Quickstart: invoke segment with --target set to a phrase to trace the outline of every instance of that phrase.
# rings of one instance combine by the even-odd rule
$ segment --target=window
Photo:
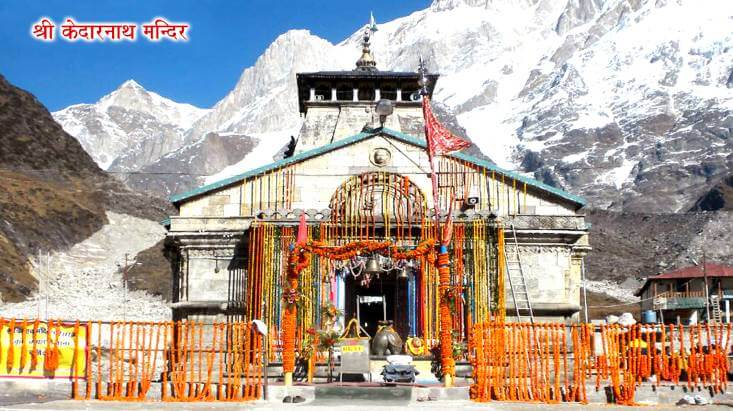
[[[338,85],[337,90],[337,100],[342,101],[353,101],[353,87],[351,84],[343,83]]]

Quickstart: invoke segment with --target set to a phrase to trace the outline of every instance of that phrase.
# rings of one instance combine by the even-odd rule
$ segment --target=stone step
[[[365,400],[386,401],[401,400],[408,401],[411,399],[413,387],[409,386],[375,387],[339,386],[315,386],[315,399],[346,400]]]

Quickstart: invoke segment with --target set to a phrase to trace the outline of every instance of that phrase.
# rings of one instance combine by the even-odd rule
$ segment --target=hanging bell
[[[372,255],[367,261],[365,267],[365,271],[371,273],[376,273],[380,271],[380,269],[381,269],[376,257]]]
[[[401,279],[405,279],[405,280],[409,278],[409,275],[407,267],[403,267],[400,271],[398,275],[398,278]]]

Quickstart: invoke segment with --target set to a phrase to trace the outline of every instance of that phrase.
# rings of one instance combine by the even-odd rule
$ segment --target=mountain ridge
[[[733,42],[727,23],[733,16],[732,2],[712,1],[704,8],[691,1],[636,0],[504,1],[436,0],[427,8],[379,25],[371,46],[380,70],[414,70],[420,54],[427,58],[430,70],[441,74],[434,97],[450,108],[473,142],[499,165],[532,175],[539,180],[587,197],[594,207],[633,212],[675,212],[689,210],[713,183],[733,171],[732,115],[733,101],[733,65],[729,63]],[[209,133],[268,134],[286,145],[290,130],[301,124],[296,107],[295,72],[306,71],[351,69],[357,57],[362,29],[335,44],[311,34],[308,30],[290,30],[275,39],[252,66],[244,69],[234,88],[185,132],[184,142],[188,145]],[[123,154],[111,170],[133,171]],[[138,151],[165,152],[159,147],[144,149],[132,148],[132,157],[139,158]],[[163,156],[151,160],[138,166],[138,170]],[[673,183],[685,189],[668,189]],[[184,146],[178,139],[176,149]]]
[[[37,288],[38,281],[31,272],[31,257],[40,252],[66,249],[90,236],[108,222],[106,215],[107,210],[150,219],[157,219],[171,212],[170,204],[132,191],[100,169],[77,140],[68,134],[55,122],[46,108],[31,94],[12,85],[0,74],[0,146],[0,301],[20,301],[26,298]]]
[[[199,116],[205,115],[207,111],[185,103],[178,103],[147,90],[135,80],[130,79],[124,82],[110,93],[100,98],[97,102],[89,104],[76,104],[52,113],[55,120],[61,124],[68,133],[76,137],[101,168],[122,171],[135,169],[156,159],[162,155],[181,146],[184,141],[183,134]]]

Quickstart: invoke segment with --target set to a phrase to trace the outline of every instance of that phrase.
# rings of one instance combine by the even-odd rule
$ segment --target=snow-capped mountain
[[[191,105],[178,103],[147,90],[133,80],[128,80],[118,88],[95,103],[74,105],[53,113],[53,117],[70,134],[77,138],[83,147],[103,169],[127,170],[136,169],[183,145],[183,134],[198,119],[209,111]]]
[[[722,0],[435,0],[428,8],[380,25],[372,41],[372,50],[380,70],[415,70],[420,54],[429,61],[429,70],[441,73],[434,96],[456,115],[459,124],[478,147],[499,165],[533,174],[536,178],[587,197],[593,206],[615,209],[676,212],[690,209],[698,198],[733,171],[733,11],[733,1]],[[245,69],[233,90],[185,132],[185,143],[191,144],[211,132],[267,136],[278,141],[256,146],[250,156],[271,158],[272,145],[285,145],[301,121],[297,108],[295,73],[303,71],[351,69],[359,55],[362,26],[341,43],[335,45],[304,30],[292,30],[276,38],[253,66]]]
[[[415,70],[419,54],[428,59],[431,70],[441,73],[435,97],[453,109],[460,123],[483,152],[502,166],[527,172],[547,182],[587,196],[595,206],[634,210],[677,211],[688,209],[705,189],[733,171],[733,144],[731,140],[733,97],[733,1],[597,0],[550,0],[504,1],[436,0],[429,8],[378,26],[372,48],[380,70]],[[291,31],[279,37],[251,68],[246,69],[235,88],[190,130],[189,139],[211,130],[262,133],[299,124],[294,72],[300,71],[351,68],[358,55],[361,29],[335,46],[304,31]]]
[[[189,140],[195,140],[210,131],[246,133],[263,133],[298,128],[300,124],[297,95],[296,73],[301,72],[350,68],[356,59],[356,52],[335,46],[305,30],[291,30],[279,36],[257,60],[254,66],[245,69],[233,90],[214,106],[211,111],[196,122],[188,133]],[[287,143],[290,135],[283,135],[283,144]]]

